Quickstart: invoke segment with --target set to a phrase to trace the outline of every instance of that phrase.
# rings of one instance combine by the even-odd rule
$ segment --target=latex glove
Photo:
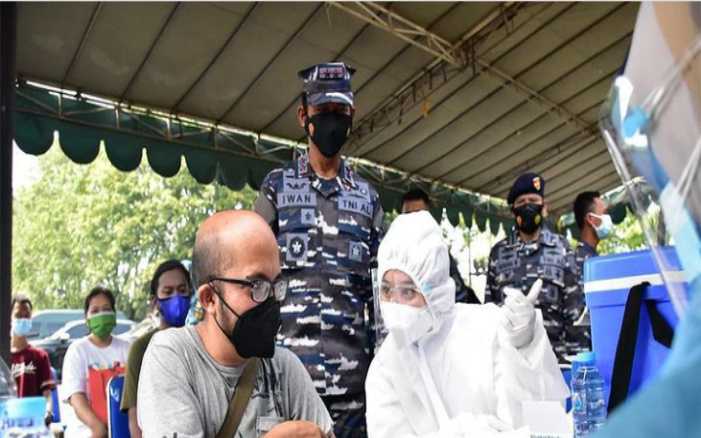
[[[535,308],[535,304],[542,288],[542,280],[538,279],[533,283],[526,297],[519,289],[505,287],[503,291],[506,296],[502,310],[502,324],[505,331],[510,342],[514,348],[521,348],[529,344],[533,339],[534,334]]]

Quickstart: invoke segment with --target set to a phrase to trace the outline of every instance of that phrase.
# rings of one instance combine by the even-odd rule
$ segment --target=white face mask
[[[599,239],[604,239],[608,237],[611,233],[613,226],[613,224],[611,216],[607,214],[602,215],[598,215],[593,213],[589,213],[593,216],[601,220],[601,223],[597,226],[594,227],[595,230]]]
[[[427,307],[418,308],[403,304],[399,304],[385,301],[381,301],[380,304],[382,317],[386,328],[395,338],[400,345],[408,345],[416,342],[426,335],[433,328],[433,321],[430,313]]]

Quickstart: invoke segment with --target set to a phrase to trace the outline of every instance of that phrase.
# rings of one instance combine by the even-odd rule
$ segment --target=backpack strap
[[[252,394],[259,365],[260,360],[257,358],[251,358],[246,365],[235,389],[235,392],[229,404],[229,408],[223,424],[216,435],[216,438],[232,438],[238,429],[239,425]]]

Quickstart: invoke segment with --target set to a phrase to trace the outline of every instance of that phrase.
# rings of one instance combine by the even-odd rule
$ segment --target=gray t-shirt
[[[145,438],[173,437],[184,438],[214,437],[223,423],[243,367],[228,367],[217,364],[207,352],[194,326],[164,330],[155,334],[146,351],[139,379],[137,404],[138,420]],[[306,420],[319,425],[322,430],[328,432],[332,430],[332,421],[323,403],[316,392],[309,375],[298,358],[287,349],[277,347],[273,358],[261,360],[255,386],[235,438],[252,438],[262,436],[278,423],[291,420]]]

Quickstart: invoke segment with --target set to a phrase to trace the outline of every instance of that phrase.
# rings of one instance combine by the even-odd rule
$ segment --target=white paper
[[[566,412],[561,403],[554,401],[523,401],[522,406],[523,418],[526,424],[531,429],[531,438],[571,438],[573,435],[573,428],[571,418]]]

